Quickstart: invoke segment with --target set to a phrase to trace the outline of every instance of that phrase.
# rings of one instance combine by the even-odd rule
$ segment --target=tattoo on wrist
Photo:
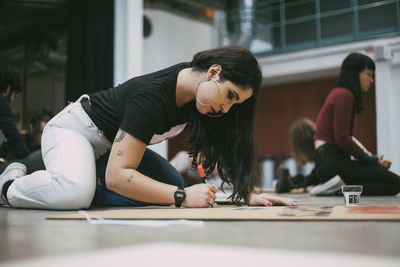
[[[120,135],[116,138],[115,138],[114,142],[121,142],[125,136],[126,132],[120,129],[119,131]]]
[[[125,151],[119,150],[117,152],[117,156],[123,156],[124,152]]]
[[[130,182],[132,181],[134,177],[132,176],[134,175],[132,175],[128,177],[127,181]]]

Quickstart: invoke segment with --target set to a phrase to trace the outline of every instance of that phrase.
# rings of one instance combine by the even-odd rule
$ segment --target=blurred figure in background
[[[14,154],[9,145],[8,142],[3,142],[0,147],[0,156],[4,159],[3,163],[0,167],[0,171],[2,171],[12,162],[20,162],[27,166],[27,173],[31,173],[37,170],[41,170],[45,169],[41,153],[41,138],[43,130],[48,121],[54,116],[49,109],[41,109],[33,115],[30,121],[27,131],[22,136],[30,151],[32,152],[22,159],[18,159]]]
[[[388,170],[391,164],[390,160],[384,160],[383,155],[373,155],[364,148],[353,135],[355,127],[357,114],[360,114],[364,108],[362,98],[362,94],[368,92],[374,83],[375,63],[370,57],[359,53],[351,53],[343,61],[338,81],[336,87],[332,89],[325,100],[323,105],[317,118],[317,125],[315,135],[315,146],[316,150],[315,154],[316,172],[319,180],[325,181],[334,175],[339,174],[346,184],[352,184],[363,185],[363,195],[394,195],[400,193],[400,177],[396,174]]]
[[[24,134],[22,132],[22,137],[24,141],[28,147],[30,151],[35,152],[36,150],[40,150],[41,146],[41,137],[44,127],[47,123],[52,117],[53,115],[50,110],[46,109],[41,109],[33,115],[31,119],[28,127]],[[15,159],[19,159],[14,154],[9,145],[5,140],[0,147],[0,156],[7,161]]]
[[[15,157],[15,158],[20,159],[24,158],[29,155],[30,151],[28,147],[24,141],[16,125],[12,112],[10,105],[15,99],[16,96],[22,91],[21,80],[20,76],[17,71],[5,66],[0,66],[0,128],[11,151]]]
[[[310,195],[330,195],[336,193],[344,183],[339,176],[335,176],[327,181],[320,181],[317,176],[314,168],[310,174],[305,176],[300,173],[293,177],[290,177],[288,168],[280,167],[277,171],[277,180],[276,191],[279,193],[289,192],[293,189],[302,188],[306,191],[308,186],[315,186],[310,191]],[[315,151],[314,144],[314,138],[316,126],[314,122],[307,118],[300,118],[293,123],[289,132],[289,138],[293,151],[295,162],[299,165],[303,165],[314,162],[314,155]]]
[[[189,154],[187,151],[180,151],[170,160],[170,164],[183,176],[184,180],[185,186],[189,186],[195,184],[201,183],[201,181],[197,168],[193,167],[192,162],[193,158]],[[222,181],[218,173],[217,168],[215,168],[213,172],[206,176],[206,184],[212,184],[216,186],[220,189],[222,185]],[[225,182],[222,189],[232,189],[232,186]]]
[[[45,108],[41,109],[33,115],[30,121],[28,131],[26,135],[26,142],[28,146],[31,151],[35,151],[41,148],[41,142],[42,134],[43,130],[47,123],[53,116],[52,112],[49,110]]]

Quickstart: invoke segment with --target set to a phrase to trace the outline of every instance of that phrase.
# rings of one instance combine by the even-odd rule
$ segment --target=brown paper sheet
[[[172,207],[157,207],[133,208],[93,211],[88,211],[89,215],[107,219],[138,220],[176,220],[180,219],[193,220],[228,221],[244,221],[246,220],[255,221],[345,221],[349,220],[374,221],[384,220],[389,221],[400,221],[400,206],[315,206],[279,207],[259,207],[237,206],[217,206],[213,208],[176,208]],[[85,217],[77,212],[56,216],[50,216],[46,219],[66,220],[85,219]]]

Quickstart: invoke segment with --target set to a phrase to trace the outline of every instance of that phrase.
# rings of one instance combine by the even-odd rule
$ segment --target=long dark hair
[[[315,150],[314,147],[315,123],[311,120],[307,118],[300,118],[293,123],[289,131],[289,139],[292,146],[296,163],[303,165],[309,162],[314,162],[314,154]]]
[[[361,87],[360,83],[359,74],[366,69],[371,69],[369,70],[375,71],[375,64],[373,60],[369,57],[365,55],[358,53],[350,53],[344,60],[342,64],[339,78],[336,84],[336,87],[342,87],[352,92],[355,98],[356,102],[356,112],[361,113],[364,108],[363,106],[362,97]]]
[[[236,46],[229,46],[201,52],[194,55],[191,65],[194,71],[205,72],[214,64],[218,64],[223,68],[219,76],[221,81],[230,81],[235,84],[244,88],[250,87],[253,92],[252,96],[241,104],[234,105],[227,114],[214,119],[194,111],[192,119],[188,122],[189,136],[189,142],[191,149],[190,153],[193,158],[193,164],[201,163],[208,174],[212,172],[216,165],[223,183],[232,184],[234,188],[231,197],[234,202],[238,202],[242,199],[247,203],[249,194],[255,186],[255,180],[252,174],[253,160],[253,117],[257,94],[261,85],[262,77],[260,66],[255,58],[250,51],[242,47]]]

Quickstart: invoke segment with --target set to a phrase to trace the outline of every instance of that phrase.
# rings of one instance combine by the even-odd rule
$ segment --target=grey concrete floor
[[[91,225],[87,221],[61,220],[45,220],[48,215],[62,215],[64,211],[52,211],[0,208],[0,265],[11,261],[44,258],[49,256],[71,254],[79,252],[92,252],[100,249],[111,248],[121,248],[127,246],[149,244],[157,242],[173,242],[195,244],[227,245],[237,247],[279,249],[292,251],[321,252],[327,252],[373,256],[387,256],[400,258],[400,222],[386,221],[243,221],[207,221],[200,227],[181,226],[177,225],[157,228],[152,228],[140,226],[131,226]],[[311,197],[306,194],[289,194],[284,196],[299,200],[299,205],[343,205],[343,197]],[[362,197],[361,205],[400,205],[400,196],[391,197]]]

